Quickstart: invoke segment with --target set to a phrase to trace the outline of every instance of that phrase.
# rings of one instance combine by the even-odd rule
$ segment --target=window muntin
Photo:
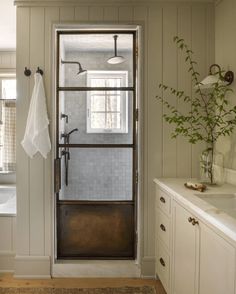
[[[92,91],[87,93],[87,133],[128,133],[128,104],[127,93],[118,89],[108,91]],[[128,71],[89,71],[87,74],[87,87],[111,87],[116,88],[123,87],[127,87],[128,79]]]

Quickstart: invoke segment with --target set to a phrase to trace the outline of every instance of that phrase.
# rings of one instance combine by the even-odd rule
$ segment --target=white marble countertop
[[[197,182],[197,179],[189,179],[167,178],[162,178],[153,180],[163,190],[172,195],[175,200],[181,203],[195,215],[195,216],[214,227],[235,243],[236,243],[236,218],[229,215],[225,212],[213,206],[202,199],[198,198],[195,194],[201,194],[205,196],[208,194],[231,194],[236,193],[236,186],[229,184],[225,184],[221,186],[208,186],[206,191],[202,193],[200,192],[188,189],[184,185],[184,183],[189,182]]]

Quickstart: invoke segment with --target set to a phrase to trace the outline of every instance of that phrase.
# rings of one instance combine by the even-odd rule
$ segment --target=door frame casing
[[[62,30],[95,30],[93,31],[102,30],[109,30],[136,31],[136,34],[138,42],[136,45],[138,50],[138,59],[136,56],[136,76],[137,80],[136,91],[136,106],[139,110],[139,119],[137,127],[138,139],[136,143],[138,151],[137,152],[137,156],[139,179],[137,187],[136,203],[137,207],[136,211],[137,215],[137,235],[138,237],[136,247],[136,260],[124,260],[113,261],[105,260],[102,261],[94,260],[96,265],[98,262],[105,263],[115,269],[121,262],[130,268],[130,277],[134,276],[135,277],[140,276],[137,273],[137,268],[141,263],[143,243],[143,199],[139,196],[143,194],[143,175],[141,171],[143,170],[143,161],[140,150],[142,149],[143,145],[142,127],[143,99],[139,98],[142,96],[143,89],[141,63],[142,56],[141,51],[142,47],[141,47],[143,36],[143,29],[144,23],[134,24],[136,25],[124,24],[97,24],[91,23],[81,24],[74,23],[70,24],[54,23],[52,31],[52,39],[53,43],[52,46],[53,50],[52,63],[52,71],[54,79],[52,84],[53,104],[52,110],[53,114],[51,119],[53,127],[52,141],[53,145],[52,152],[52,166],[54,166],[54,160],[56,152],[56,98],[56,66],[57,62],[56,57],[56,41],[57,31]],[[53,232],[52,249],[52,253],[53,257],[51,261],[52,276],[60,276],[59,272],[57,272],[57,265],[65,264],[69,264],[70,260],[64,261],[57,259],[56,232],[56,201],[54,191],[52,191],[53,196],[52,199],[52,228]],[[52,177],[52,187],[54,187],[54,170],[53,168]],[[83,260],[83,264],[87,263],[91,264],[92,260]],[[112,269],[108,269],[107,275],[102,274],[101,276],[110,276],[109,272]],[[76,261],[72,260],[75,267]],[[81,263],[80,259],[77,263]],[[140,269],[138,271],[140,274]]]

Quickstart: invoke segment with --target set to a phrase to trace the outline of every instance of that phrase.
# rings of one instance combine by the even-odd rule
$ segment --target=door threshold
[[[141,277],[141,273],[140,264],[135,260],[57,260],[52,266],[52,276],[54,277],[87,278],[97,277],[102,278],[108,277],[113,278],[137,278]]]

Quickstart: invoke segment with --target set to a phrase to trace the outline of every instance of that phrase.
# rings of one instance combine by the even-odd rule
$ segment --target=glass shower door
[[[136,109],[134,52],[135,42],[135,32],[120,32],[123,49],[122,54],[127,60],[121,65],[109,65],[107,61],[113,52],[112,46],[104,50],[104,44],[111,44],[115,33],[102,31],[88,34],[77,32],[59,31],[58,36],[58,47],[57,108],[57,156],[55,168],[56,179],[57,231],[57,259],[135,259],[136,245],[136,174],[137,170],[136,153],[136,121],[135,117]],[[84,53],[84,49],[89,43],[98,42],[98,48],[94,49],[94,45]],[[77,71],[82,67],[84,72],[80,75]]]

